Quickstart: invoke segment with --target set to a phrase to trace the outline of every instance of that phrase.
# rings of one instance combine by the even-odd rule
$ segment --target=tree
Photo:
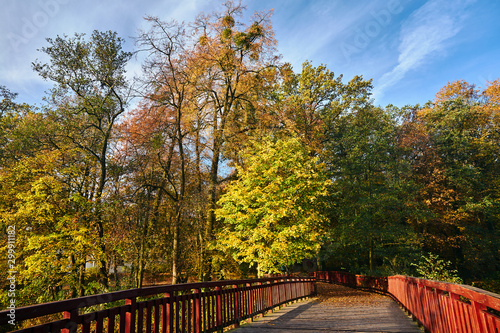
[[[200,15],[191,25],[162,21],[157,18],[147,18],[152,25],[149,31],[141,33],[138,41],[141,48],[149,53],[150,57],[145,66],[149,74],[145,88],[149,107],[160,109],[168,115],[168,144],[172,143],[178,164],[163,163],[171,168],[165,175],[175,177],[175,191],[171,188],[163,192],[177,204],[178,222],[173,229],[177,230],[183,215],[190,209],[184,211],[188,185],[194,185],[192,195],[198,198],[197,219],[203,219],[204,225],[199,225],[200,279],[211,279],[211,259],[206,247],[217,228],[215,210],[221,185],[231,178],[221,167],[238,158],[239,143],[264,127],[263,115],[266,111],[261,102],[264,91],[270,87],[269,80],[273,80],[275,71],[273,67],[277,61],[274,48],[275,42],[269,20],[270,13],[256,13],[249,26],[239,21],[245,7],[230,1],[225,3],[223,11],[208,15]],[[173,269],[177,264],[178,244],[181,240],[174,235],[173,248]],[[187,184],[188,175],[193,175],[192,179],[196,179],[196,184]],[[166,179],[169,187],[174,179]],[[207,204],[202,209],[200,203]]]
[[[18,94],[13,93],[4,86],[0,86],[0,155],[0,168],[9,166],[7,165],[19,158],[21,150],[23,151],[22,147],[26,144],[25,140],[15,135],[16,129],[23,116],[24,116],[32,110],[32,107],[24,103],[20,104],[14,101]]]
[[[210,134],[209,144],[211,155],[208,190],[209,197],[207,211],[207,221],[205,231],[205,242],[210,242],[216,227],[216,216],[215,211],[219,187],[223,182],[220,176],[220,167],[226,157],[231,156],[231,141],[236,142],[239,135],[253,129],[256,113],[263,112],[258,103],[258,99],[264,86],[267,69],[275,63],[277,59],[275,55],[275,41],[269,19],[271,12],[263,13],[255,13],[252,24],[246,25],[236,19],[242,16],[244,8],[239,4],[227,2],[223,12],[216,13],[212,16],[200,16],[195,22],[198,39],[197,50],[200,77],[198,87],[206,103],[207,115],[207,123]],[[208,278],[211,274],[210,260],[205,258],[204,279]]]
[[[326,146],[325,158],[327,158],[330,174],[333,180],[332,191],[332,233],[336,238],[329,247],[337,249],[337,254],[330,253],[330,265],[346,267],[352,270],[365,270],[374,275],[378,266],[389,265],[396,266],[402,263],[395,263],[398,253],[407,253],[415,244],[415,237],[406,221],[407,208],[406,208],[408,184],[405,180],[405,174],[408,170],[402,157],[402,152],[398,145],[397,127],[394,113],[368,104],[353,110],[352,112],[340,115],[336,123],[331,128]]]
[[[163,151],[157,148],[158,154],[148,157],[157,160],[162,173],[160,182],[154,185],[158,188],[156,201],[161,201],[161,197],[164,193],[174,204],[173,218],[172,257],[172,283],[177,283],[179,275],[180,233],[185,216],[188,176],[191,161],[188,141],[193,133],[197,131],[195,119],[199,116],[196,104],[196,77],[193,70],[193,51],[186,32],[183,26],[175,22],[165,23],[156,18],[151,17],[147,19],[152,25],[150,31],[142,33],[138,40],[139,46],[148,52],[149,56],[144,65],[144,70],[147,75],[145,79],[145,109],[142,113],[145,117],[154,118],[160,122],[149,134],[150,145],[154,143],[159,147],[166,147]],[[199,141],[195,141],[195,147],[199,147]]]
[[[229,250],[238,262],[245,262],[256,266],[259,278],[266,273],[278,273],[283,266],[289,266],[315,254],[319,250],[322,234],[326,220],[324,213],[326,203],[322,200],[326,194],[329,183],[325,175],[322,164],[318,163],[318,158],[310,158],[308,149],[303,146],[298,138],[278,139],[267,137],[260,142],[256,142],[242,153],[243,165],[237,167],[239,179],[230,183],[218,203],[221,207],[216,210],[217,217],[227,225],[219,231],[215,240],[216,247],[224,251]]]
[[[71,158],[74,151],[45,149],[33,156],[27,155],[0,171],[1,194],[0,201],[0,218],[2,229],[13,225],[18,231],[16,239],[16,267],[19,271],[19,304],[25,305],[57,300],[64,298],[82,296],[86,293],[96,293],[100,288],[93,289],[91,276],[92,272],[86,269],[86,264],[95,261],[103,255],[94,244],[99,241],[88,222],[89,207],[73,186],[81,176],[78,171],[78,164]]]
[[[275,126],[280,131],[301,137],[306,145],[316,154],[321,155],[325,150],[325,145],[329,139],[330,132],[334,130],[339,117],[370,103],[369,98],[371,86],[371,80],[365,80],[360,76],[356,76],[346,83],[342,82],[343,75],[337,76],[324,65],[314,67],[311,63],[306,61],[302,65],[301,73],[294,73],[288,63],[280,67],[280,76],[278,81],[269,93],[269,99],[278,122]]]
[[[44,64],[37,62],[32,67],[45,79],[51,79],[57,86],[53,89],[51,99],[54,109],[48,112],[54,123],[58,125],[60,130],[56,132],[56,138],[47,138],[56,148],[63,142],[76,148],[95,163],[98,173],[98,180],[95,189],[87,193],[87,199],[95,203],[94,208],[95,226],[99,241],[98,245],[103,255],[99,260],[100,264],[101,282],[106,288],[108,284],[108,270],[106,257],[105,226],[101,207],[106,183],[109,164],[108,160],[114,127],[119,116],[124,113],[128,100],[128,84],[125,77],[125,66],[132,54],[122,50],[123,40],[113,32],[102,32],[94,31],[90,39],[86,41],[83,34],[77,34],[72,39],[65,36],[47,40],[50,46],[40,49],[50,57],[50,63]]]
[[[328,166],[333,184],[329,198],[333,204],[330,211],[332,240],[325,243],[320,255],[320,262],[340,268],[347,266],[348,261],[353,264],[352,269],[365,269],[368,265],[372,270],[383,261],[395,267],[403,263],[404,259],[393,260],[399,250],[409,252],[415,237],[408,237],[409,230],[400,211],[406,210],[404,193],[409,187],[402,174],[409,171],[405,161],[399,161],[402,152],[398,145],[397,110],[375,108],[370,100],[371,80],[365,80],[360,76],[356,76],[346,83],[342,82],[342,75],[336,77],[325,65],[314,67],[308,62],[304,62],[301,73],[294,74],[286,64],[282,69],[282,78],[270,93],[273,109],[280,121],[273,134],[277,136],[298,135],[303,139],[303,143]]]
[[[413,178],[419,186],[415,199],[426,208],[426,214],[415,217],[412,222],[416,230],[424,236],[423,250],[436,252],[447,260],[452,261],[464,277],[482,276],[491,272],[493,267],[499,267],[500,261],[498,254],[498,178],[499,173],[498,154],[499,135],[498,128],[498,81],[491,82],[483,91],[464,81],[457,81],[448,84],[437,93],[435,100],[416,111],[406,124],[406,145],[413,148]]]

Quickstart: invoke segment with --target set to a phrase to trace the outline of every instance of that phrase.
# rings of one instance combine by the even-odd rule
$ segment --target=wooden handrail
[[[59,319],[39,325],[19,329],[15,332],[62,332],[67,333],[80,331],[84,333],[94,331],[98,333],[106,331],[111,332],[214,332],[233,325],[237,326],[241,320],[247,319],[285,303],[312,295],[314,291],[314,278],[293,277],[289,276],[247,280],[220,281],[157,286],[134,289],[28,306],[15,309],[15,322],[19,323],[49,315],[59,314]],[[0,312],[0,326],[15,329],[9,323],[9,310]],[[85,313],[89,307],[103,304],[106,309]],[[123,305],[111,307],[110,303],[121,301]],[[290,290],[286,294],[277,295],[282,290]]]
[[[496,333],[500,332],[500,295],[470,286],[416,278],[405,276],[373,277],[340,272],[317,272],[313,274],[318,280],[345,285],[351,287],[369,289],[389,294],[403,306],[428,332],[445,333],[451,332],[464,333]]]
[[[207,282],[147,287],[36,305],[15,309],[16,323],[48,315],[61,314],[59,319],[43,324],[18,330],[20,332],[107,332],[209,332],[220,331],[225,327],[238,325],[240,321],[262,313],[282,304],[315,294],[314,280],[324,281],[388,294],[400,303],[428,332],[500,332],[500,295],[469,286],[415,278],[406,276],[375,277],[339,272],[315,272],[314,278],[276,277],[261,279]],[[122,305],[88,313],[84,313],[89,307],[102,304],[108,307],[111,302],[122,301]],[[8,325],[9,311],[1,311],[0,316],[0,326]],[[140,297],[153,299],[139,300]]]

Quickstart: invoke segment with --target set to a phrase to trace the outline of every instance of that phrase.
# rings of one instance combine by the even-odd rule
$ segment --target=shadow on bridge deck
[[[307,301],[292,304],[278,311],[270,313],[254,322],[245,325],[230,332],[241,333],[249,333],[256,332],[263,333],[270,332],[274,333],[285,332],[399,332],[418,333],[423,332],[392,299],[386,296],[361,291],[337,285],[318,283],[318,296]]]

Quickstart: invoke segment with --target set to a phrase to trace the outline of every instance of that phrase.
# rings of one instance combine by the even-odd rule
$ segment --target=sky
[[[398,106],[421,104],[433,99],[438,90],[449,82],[462,79],[483,88],[489,81],[500,79],[500,1],[493,0],[243,0],[248,16],[257,11],[273,10],[272,22],[282,60],[291,63],[296,72],[300,72],[303,61],[311,61],[314,66],[324,64],[337,75],[342,74],[345,82],[357,74],[373,81],[373,98],[376,105],[384,106],[391,104]],[[48,45],[46,38],[79,33],[91,34],[93,30],[115,31],[126,40],[125,47],[128,51],[134,49],[133,37],[137,36],[139,29],[149,28],[143,17],[150,15],[166,21],[174,19],[180,22],[191,22],[201,12],[209,13],[222,9],[222,1],[202,0],[83,0],[0,0],[0,84],[19,95],[15,101],[43,105],[43,98],[54,83],[42,80],[32,69],[32,61],[47,61],[39,49]],[[128,67],[129,77],[140,72],[140,60],[133,60]]]

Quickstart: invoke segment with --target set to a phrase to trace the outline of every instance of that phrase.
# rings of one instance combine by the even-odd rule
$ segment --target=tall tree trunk
[[[141,240],[141,244],[138,261],[136,276],[136,288],[141,288],[143,284],[144,270],[144,248],[145,248],[144,244],[144,240]]]
[[[177,203],[177,209],[176,216],[174,220],[173,234],[172,255],[172,284],[177,284],[179,279],[178,263],[179,253],[179,235],[181,219],[182,215],[181,214],[181,210],[180,203]]]
[[[204,243],[203,260],[204,265],[203,274],[203,281],[210,281],[212,274],[212,264],[211,259],[208,252],[207,244],[211,242],[213,238],[214,228],[216,220],[215,212],[217,200],[218,173],[218,169],[220,156],[220,149],[219,144],[217,139],[214,139],[214,146],[210,176],[209,183],[209,190],[208,188],[209,200],[207,210],[207,219],[205,237]]]
[[[201,164],[202,160],[202,149],[200,129],[202,128],[202,119],[198,118],[197,127],[195,134],[196,168],[196,186],[197,204],[196,208],[197,214],[197,218],[199,225],[197,238],[198,262],[197,261],[198,269],[198,280],[203,282],[204,278],[204,239],[203,224],[205,224],[205,229],[208,223],[204,213],[203,200],[203,180]]]
[[[104,286],[105,290],[109,288],[108,268],[106,257],[106,246],[104,240],[104,224],[101,207],[102,201],[102,194],[103,194],[106,181],[107,168],[107,164],[105,155],[107,150],[107,137],[105,140],[100,161],[99,161],[101,169],[98,187],[96,193],[96,213],[95,213],[97,225],[99,240],[99,247],[101,251],[100,264],[100,283]]]
[[[180,236],[180,226],[182,222],[182,211],[184,202],[186,183],[186,166],[183,142],[182,123],[181,119],[182,115],[182,111],[180,107],[177,110],[177,117],[176,121],[177,131],[177,140],[179,152],[180,162],[180,187],[176,205],[176,215],[174,221],[173,235],[174,237],[173,242],[172,265],[172,284],[177,284],[179,277],[178,265]]]
[[[139,253],[136,283],[136,288],[141,288],[143,284],[144,276],[145,259],[146,249],[146,242],[148,235],[149,222],[149,218],[147,214],[146,214],[141,234],[141,240]]]
[[[79,268],[79,296],[77,297],[81,297],[85,296],[85,291],[84,287],[85,283],[85,274],[86,266],[85,268],[86,263],[85,260],[84,262]]]

